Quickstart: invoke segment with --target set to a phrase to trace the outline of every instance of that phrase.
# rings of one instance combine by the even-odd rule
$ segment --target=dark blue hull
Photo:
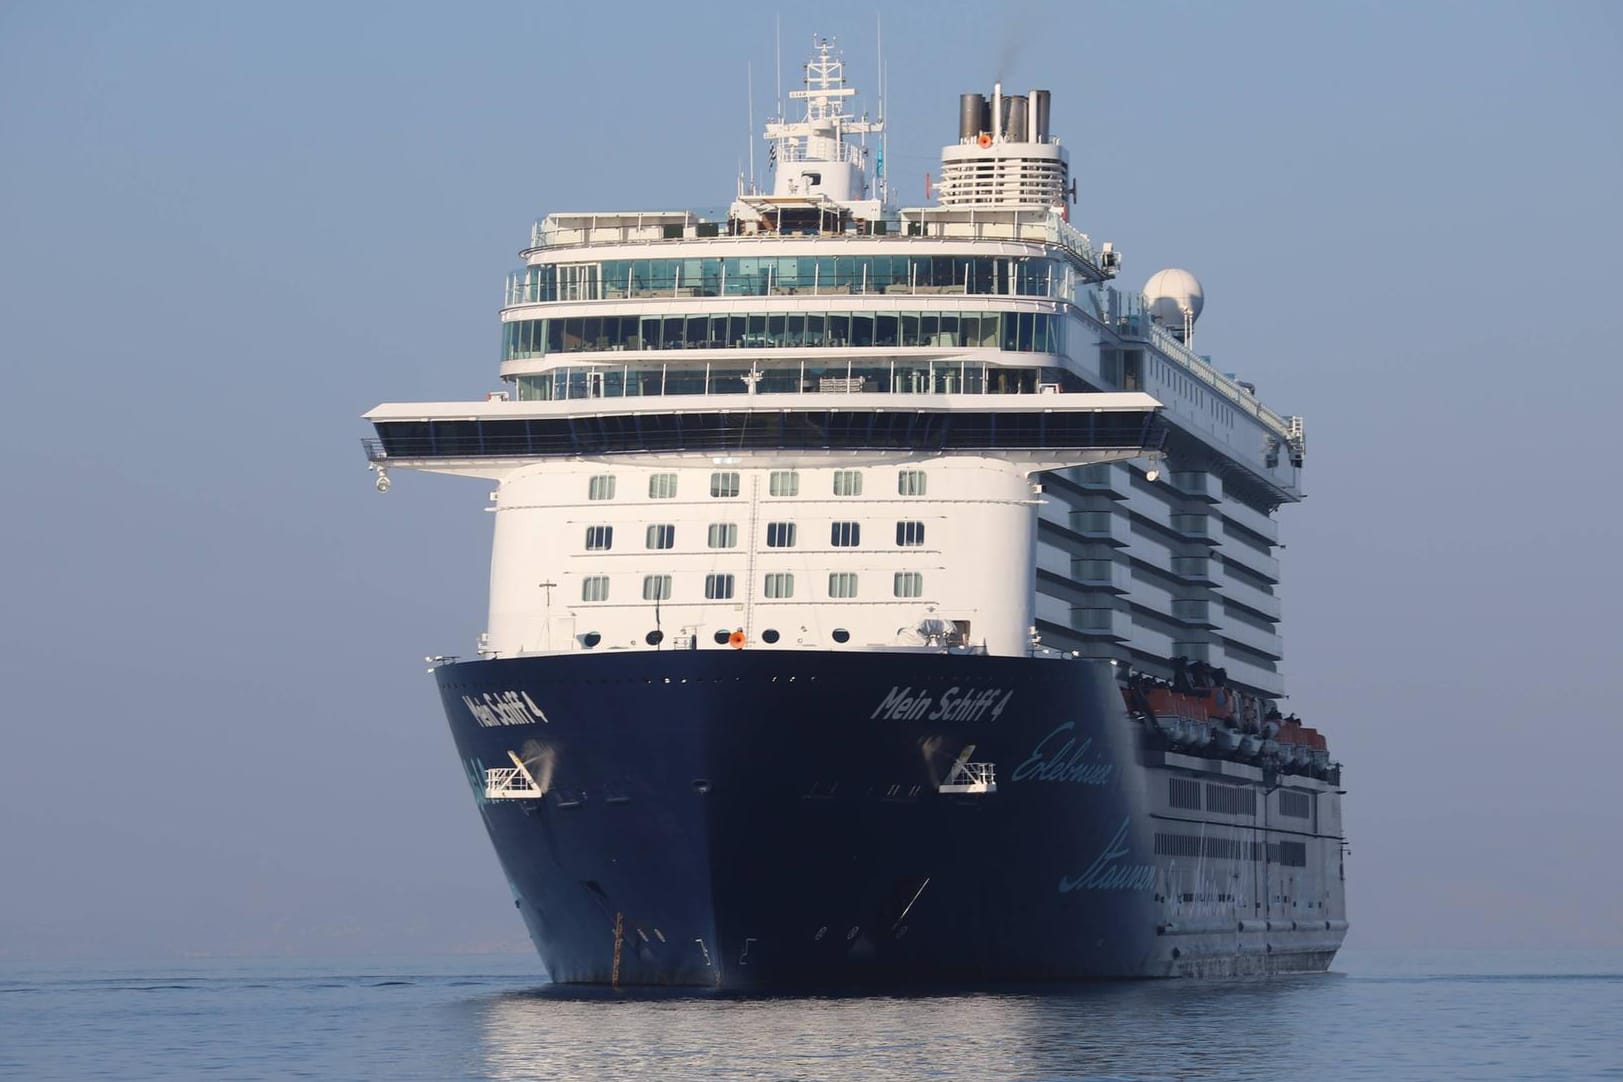
[[[550,975],[559,982],[774,988],[832,985],[1170,976],[1177,956],[1156,928],[1165,900],[1153,844],[1144,730],[1127,717],[1108,665],[1091,662],[922,654],[709,650],[533,657],[443,665],[436,674],[455,740],[522,916]],[[537,799],[486,799],[484,770],[511,765],[516,753],[544,792]],[[970,744],[973,761],[997,764],[995,793],[943,793],[940,786]],[[1329,954],[1296,960],[1292,968],[1324,968]]]

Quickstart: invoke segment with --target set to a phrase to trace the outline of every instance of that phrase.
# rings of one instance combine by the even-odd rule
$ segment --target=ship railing
[[[939,787],[939,792],[951,794],[988,794],[996,792],[995,771],[995,764],[988,762],[959,762],[946,780]]]
[[[485,770],[485,797],[489,800],[526,799],[534,800],[540,798],[542,794],[525,770],[513,766],[513,768],[494,768]]]
[[[1266,406],[1256,397],[1219,372],[1205,357],[1196,353],[1169,331],[1152,320],[1141,299],[1124,304],[1124,296],[1116,290],[1109,290],[1109,315],[1113,318],[1115,331],[1124,337],[1147,340],[1188,374],[1204,383],[1254,417],[1282,443],[1290,444],[1300,440],[1301,418],[1283,416]],[[1093,318],[1084,311],[1084,317]]]
[[[793,136],[784,136],[775,141],[778,163],[831,161],[823,155],[810,156],[808,150],[799,137]],[[862,147],[841,140],[834,144],[837,148],[835,161],[861,165],[863,156]]]
[[[838,229],[818,236],[859,240],[906,241],[916,239],[992,241],[1011,241],[1049,245],[1067,252],[1087,266],[1098,281],[1110,277],[1099,265],[1099,254],[1088,235],[1072,226],[1061,214],[1046,206],[967,205],[923,208],[884,214],[877,220],[843,218]],[[530,249],[714,240],[751,243],[776,234],[728,234],[726,224],[731,212],[723,207],[688,211],[552,215],[533,222]]]

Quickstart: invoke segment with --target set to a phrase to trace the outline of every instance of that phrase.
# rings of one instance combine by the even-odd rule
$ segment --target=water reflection
[[[485,1074],[502,1080],[551,1077],[875,1079],[959,1078],[1201,1078],[1313,1076],[1324,1034],[1312,1021],[1333,1010],[1345,981],[1333,974],[1250,982],[1139,982],[953,994],[760,998],[631,994],[546,988],[482,1000],[481,1032]]]

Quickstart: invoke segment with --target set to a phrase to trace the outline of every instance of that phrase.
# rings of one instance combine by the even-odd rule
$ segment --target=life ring
[[[733,631],[729,637],[728,644],[735,649],[740,649],[745,645],[746,639],[745,633],[741,629]]]
[[[988,133],[983,132],[979,135],[978,144],[981,148],[988,148],[992,143],[992,136]]]

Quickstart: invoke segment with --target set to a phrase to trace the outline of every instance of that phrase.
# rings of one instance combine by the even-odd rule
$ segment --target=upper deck
[[[967,206],[906,208],[869,219],[831,213],[801,226],[776,221],[763,228],[743,229],[737,220],[698,210],[554,213],[534,222],[530,246],[520,253],[529,265],[578,260],[580,249],[594,249],[599,258],[625,257],[614,249],[655,247],[670,250],[666,258],[688,258],[705,253],[707,246],[693,242],[714,242],[720,251],[771,250],[775,242],[812,240],[838,243],[852,251],[893,251],[900,244],[919,241],[955,241],[980,247],[994,241],[1040,247],[1070,259],[1088,281],[1102,281],[1111,276],[1110,244],[1098,250],[1088,235],[1072,226],[1058,210],[1041,206]]]

